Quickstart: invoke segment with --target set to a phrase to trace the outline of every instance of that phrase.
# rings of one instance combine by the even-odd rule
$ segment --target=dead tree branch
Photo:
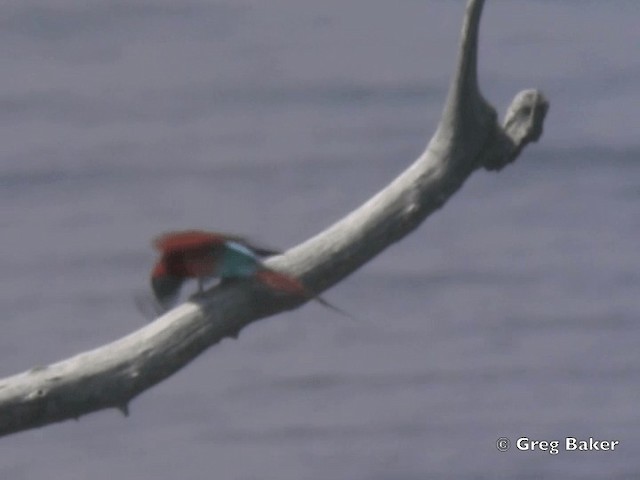
[[[268,266],[299,276],[313,291],[320,292],[337,283],[386,248],[412,231],[430,214],[441,207],[476,169],[498,170],[514,160],[525,146],[540,137],[548,103],[542,94],[534,89],[520,92],[509,106],[503,126],[499,125],[494,108],[481,96],[477,81],[477,51],[479,23],[484,0],[470,0],[467,6],[457,67],[446,101],[439,127],[422,155],[389,185],[361,206],[321,233],[281,255],[268,260]],[[219,285],[193,301],[185,303],[143,328],[119,340],[60,362],[0,380],[0,436],[73,418],[105,408],[117,408],[127,415],[129,402],[139,394],[178,371],[206,349],[228,337],[236,337],[241,329],[254,321],[301,304],[299,299],[273,295],[252,281]]]

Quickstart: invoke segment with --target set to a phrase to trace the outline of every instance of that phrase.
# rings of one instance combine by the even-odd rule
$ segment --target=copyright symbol
[[[510,440],[505,437],[501,437],[497,439],[496,444],[497,449],[501,452],[505,452],[509,450],[510,446]]]

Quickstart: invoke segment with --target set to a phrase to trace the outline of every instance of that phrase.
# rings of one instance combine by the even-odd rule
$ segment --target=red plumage
[[[212,276],[215,272],[216,264],[228,241],[243,245],[260,256],[267,256],[279,253],[273,250],[254,245],[243,237],[214,232],[198,230],[168,232],[154,239],[153,244],[156,249],[161,252],[161,257],[155,266],[152,273],[153,278],[165,275],[169,275],[181,278],[200,278]]]
[[[190,250],[219,246],[223,246],[226,241],[231,240],[238,241],[238,237],[229,236],[219,233],[196,230],[183,231],[169,232],[157,237],[153,241],[154,247],[162,253],[182,252]]]
[[[168,232],[154,239],[153,244],[161,255],[152,272],[151,277],[152,288],[157,300],[164,303],[175,298],[184,280],[191,278],[198,279],[201,290],[203,279],[216,275],[216,267],[229,241],[240,244],[261,257],[278,254],[280,252],[253,245],[242,237],[198,230]],[[306,288],[300,280],[285,274],[262,267],[255,273],[256,278],[266,286],[276,291],[291,295],[297,295],[315,300],[328,307],[345,315],[349,315],[332,305]]]

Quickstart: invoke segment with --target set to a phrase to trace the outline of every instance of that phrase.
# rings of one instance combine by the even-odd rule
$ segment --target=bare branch
[[[440,125],[424,153],[389,185],[360,207],[318,235],[267,262],[269,266],[299,276],[313,291],[320,292],[337,283],[390,245],[408,234],[458,190],[473,171],[479,168],[498,170],[514,160],[526,144],[540,138],[548,104],[541,92],[530,90],[519,93],[509,107],[503,128],[497,123],[495,110],[481,96],[477,81],[477,52],[479,24],[483,0],[470,0],[467,7],[457,68],[445,105]],[[200,297],[178,307],[147,326],[115,342],[60,362],[0,380],[0,436],[72,418],[105,408],[117,408],[127,416],[131,399],[179,370],[206,349],[227,337],[236,337],[241,329],[258,319],[301,305],[301,299],[273,295],[254,282],[244,281],[215,287]]]

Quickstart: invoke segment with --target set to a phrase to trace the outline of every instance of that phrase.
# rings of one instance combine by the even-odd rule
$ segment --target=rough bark
[[[540,137],[548,103],[542,94],[534,89],[520,92],[509,107],[503,125],[499,125],[494,108],[482,97],[477,84],[477,51],[479,23],[484,0],[470,0],[467,5],[457,66],[446,101],[439,127],[422,155],[389,185],[361,206],[321,233],[284,253],[267,261],[269,266],[298,276],[315,292],[320,292],[337,283],[386,248],[412,231],[430,214],[441,207],[476,169],[498,170],[516,159],[524,146]],[[227,337],[236,337],[242,328],[259,319],[301,305],[300,299],[274,295],[252,281],[222,284],[169,312],[150,324],[114,342],[51,365],[37,368],[0,380],[0,436],[72,418],[106,408],[119,408],[126,416],[129,402],[139,394],[178,371],[206,349]]]

